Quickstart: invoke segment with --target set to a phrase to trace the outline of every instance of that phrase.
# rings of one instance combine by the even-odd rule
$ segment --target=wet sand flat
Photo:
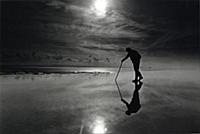
[[[111,74],[53,74],[31,75],[33,74],[3,75],[0,76],[0,97],[1,103],[0,107],[1,111],[0,122],[0,129],[2,134],[85,134],[102,133],[125,134],[148,134],[163,133],[191,133],[200,132],[199,123],[200,125],[200,86],[199,79],[200,75],[199,71],[191,71],[170,70],[166,71],[143,71],[144,78],[142,87],[139,92],[140,100],[142,106],[138,113],[129,116],[125,115],[126,107],[120,100],[117,88],[114,82],[115,72]],[[118,81],[124,98],[130,102],[135,85],[131,84],[132,72],[121,72]]]

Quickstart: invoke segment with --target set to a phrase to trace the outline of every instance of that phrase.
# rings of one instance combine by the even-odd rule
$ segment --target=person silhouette
[[[131,81],[134,82],[135,82],[135,81],[143,79],[143,77],[140,71],[139,72],[140,63],[141,55],[135,50],[130,48],[126,48],[126,52],[129,53],[125,56],[127,57],[125,57],[121,60],[122,64],[124,61],[130,57],[131,60],[133,64],[133,66],[135,73],[135,80]]]
[[[139,91],[143,84],[143,82],[139,81],[133,83],[135,83],[135,88],[132,99],[130,103],[130,104],[125,100],[122,98],[121,101],[126,104],[127,108],[127,112],[126,110],[125,114],[130,116],[132,113],[137,113],[141,107],[139,96]]]

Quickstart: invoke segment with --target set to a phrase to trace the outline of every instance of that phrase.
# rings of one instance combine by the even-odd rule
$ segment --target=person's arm
[[[129,54],[127,54],[126,57],[121,60],[121,62],[124,62],[129,56]]]
[[[128,101],[127,103],[124,99],[121,99],[122,102],[126,104],[127,107],[129,107]]]

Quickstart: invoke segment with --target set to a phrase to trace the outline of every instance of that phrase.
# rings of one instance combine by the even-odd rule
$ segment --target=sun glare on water
[[[97,120],[94,125],[93,132],[93,134],[105,134],[107,132],[107,128],[106,128],[103,120]]]
[[[98,16],[105,16],[107,11],[107,0],[95,0],[94,3],[93,8],[95,12]]]

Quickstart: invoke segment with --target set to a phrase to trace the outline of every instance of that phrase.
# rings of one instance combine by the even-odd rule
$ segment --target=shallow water
[[[199,104],[200,100],[199,81],[199,72],[191,71],[173,71],[146,71],[142,72],[144,76],[143,85],[139,92],[141,105],[142,106],[139,112],[130,116],[125,115],[126,107],[120,100],[117,88],[114,82],[115,73],[106,74],[102,73],[96,75],[88,73],[84,73],[76,74],[72,73],[68,74],[46,74],[42,75],[24,74],[0,75],[1,116],[0,127],[2,134],[69,134],[73,133],[80,134],[95,134],[99,133],[104,134],[110,133],[117,134],[129,134],[138,133],[136,134],[151,133],[157,134],[166,133],[185,133],[200,132],[199,126],[200,120],[199,112],[200,112]],[[135,85],[131,84],[132,72],[121,72],[119,78],[119,84],[122,92],[123,98],[130,102]]]

